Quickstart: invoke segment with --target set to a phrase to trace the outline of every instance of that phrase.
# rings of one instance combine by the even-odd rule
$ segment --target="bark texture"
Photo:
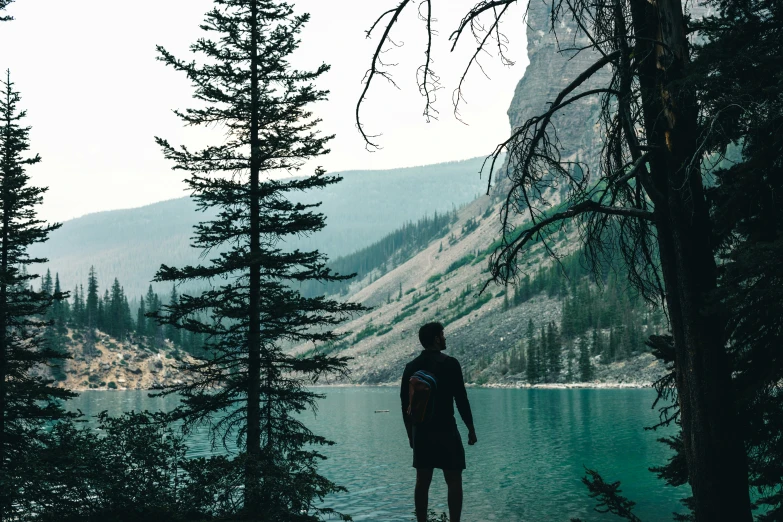
[[[680,0],[660,0],[656,5],[643,0],[633,0],[633,21],[637,42],[635,55],[651,57],[643,60],[639,76],[644,106],[645,131],[652,150],[650,161],[653,187],[648,192],[662,195],[656,203],[656,227],[667,300],[675,346],[675,367],[689,479],[694,495],[697,522],[734,522],[751,521],[746,455],[737,426],[729,362],[726,350],[725,320],[717,309],[708,309],[706,299],[716,288],[717,276],[711,239],[711,224],[705,198],[697,152],[697,106],[694,92],[683,84],[689,63],[689,54]]]

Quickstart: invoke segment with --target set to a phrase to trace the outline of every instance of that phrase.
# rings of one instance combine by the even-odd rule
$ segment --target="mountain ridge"
[[[101,288],[107,288],[116,276],[131,299],[144,293],[160,265],[180,266],[198,262],[201,252],[190,247],[193,226],[197,221],[210,218],[211,212],[197,213],[195,202],[189,196],[155,203],[141,207],[99,212],[66,221],[60,229],[53,232],[47,242],[30,250],[32,256],[49,258],[49,263],[34,268],[41,275],[49,268],[53,275],[58,272],[63,290],[72,290],[76,284],[85,284],[90,266],[95,266]],[[300,196],[303,202],[323,202],[320,209],[327,217],[327,228],[312,237],[289,239],[290,248],[317,249],[332,257],[348,254],[372,243],[407,221],[414,221],[426,215],[449,211],[474,199],[485,187],[478,174],[483,157],[467,160],[381,171],[351,171],[337,174],[343,176],[343,181],[316,193]],[[154,291],[166,295],[171,289],[154,283]],[[414,191],[406,189],[412,183],[417,183],[421,189]]]

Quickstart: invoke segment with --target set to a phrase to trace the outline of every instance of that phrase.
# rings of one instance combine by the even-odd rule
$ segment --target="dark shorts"
[[[464,449],[459,431],[455,427],[444,430],[438,430],[423,426],[413,426],[413,468],[438,468],[444,470],[464,470],[466,466]]]

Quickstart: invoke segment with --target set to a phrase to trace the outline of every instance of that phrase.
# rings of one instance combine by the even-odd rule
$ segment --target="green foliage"
[[[74,422],[59,422],[43,435],[36,452],[27,463],[33,474],[20,484],[26,491],[19,508],[19,521],[68,522],[134,522],[138,520],[161,522],[224,520],[226,516],[236,514],[236,506],[241,497],[241,459],[233,462],[222,456],[209,458],[190,458],[182,437],[166,424],[162,414],[130,412],[114,419],[104,412],[96,418],[97,425],[80,426]]]
[[[427,515],[427,522],[449,522],[448,515],[444,512],[438,514],[430,509]]]
[[[462,235],[465,236],[471,233],[477,229],[479,225],[479,221],[475,218],[469,218],[463,225],[461,231]]]
[[[593,378],[593,371],[588,346],[586,340],[582,339],[579,350],[579,380],[582,382],[590,382]]]
[[[58,338],[49,334],[55,324],[50,318],[53,303],[63,298],[63,294],[53,294],[51,274],[45,279],[46,291],[34,291],[31,282],[39,276],[27,272],[30,265],[47,260],[29,256],[28,248],[32,245],[46,241],[49,233],[58,228],[59,224],[49,225],[37,218],[37,208],[42,202],[46,188],[31,186],[25,169],[40,162],[40,156],[28,154],[30,128],[21,125],[27,113],[19,108],[21,96],[15,91],[8,72],[0,84],[0,207],[3,211],[0,221],[0,331],[0,492],[0,520],[13,520],[27,492],[21,484],[30,480],[30,475],[36,471],[29,466],[29,460],[34,457],[44,424],[67,416],[60,402],[75,395],[69,391],[52,386],[53,382],[33,370],[53,363],[58,364],[68,356],[52,344]]]
[[[397,315],[391,320],[390,325],[398,324],[407,318],[413,316],[417,312],[418,308],[417,306],[412,306],[403,311]]]
[[[329,68],[325,64],[312,71],[293,70],[288,60],[299,46],[299,36],[310,15],[295,15],[290,5],[269,0],[218,0],[201,27],[208,33],[190,47],[199,60],[180,60],[159,46],[160,60],[188,76],[203,106],[176,112],[187,125],[224,125],[228,135],[217,144],[196,152],[155,139],[176,169],[191,173],[185,181],[199,207],[212,210],[212,217],[196,225],[193,246],[205,252],[217,251],[221,254],[180,269],[161,264],[154,281],[172,283],[199,282],[208,288],[200,292],[184,292],[156,310],[147,299],[148,316],[167,326],[207,336],[202,360],[183,366],[193,381],[168,387],[163,394],[178,394],[183,400],[172,416],[183,421],[186,430],[208,423],[213,443],[233,440],[240,451],[243,516],[253,520],[314,521],[333,512],[316,504],[315,500],[343,489],[318,473],[318,463],[323,457],[318,448],[332,443],[312,432],[297,419],[301,412],[312,409],[320,396],[308,386],[324,375],[346,372],[347,359],[314,352],[299,357],[283,350],[283,342],[323,344],[340,340],[333,327],[364,308],[358,305],[302,295],[296,286],[303,282],[340,282],[348,279],[329,270],[325,256],[317,251],[282,249],[285,240],[318,232],[325,226],[325,217],[316,210],[319,204],[294,202],[289,195],[330,187],[341,180],[319,169],[307,177],[268,178],[270,172],[296,172],[307,162],[326,153],[330,138],[317,130],[319,120],[312,116],[312,104],[327,98],[313,83]]]
[[[375,335],[377,336],[381,336],[392,331],[394,327],[390,326],[386,326],[388,327],[381,328],[377,331]]]
[[[582,478],[582,482],[587,486],[589,492],[589,496],[597,501],[595,510],[600,513],[609,513],[631,522],[642,522],[633,512],[635,502],[629,500],[625,497],[621,495],[620,482],[606,483],[600,474],[593,470],[587,469],[587,475]],[[581,522],[580,519],[571,518],[571,522]]]
[[[427,279],[426,284],[429,285],[436,283],[442,279],[443,275],[441,274],[436,274],[431,276]]]
[[[462,267],[471,263],[475,259],[476,255],[471,253],[466,255],[450,264],[446,270],[444,275],[448,274]]]
[[[357,343],[368,337],[372,336],[377,334],[379,330],[379,327],[369,323],[364,329],[356,333],[353,342]]]
[[[453,322],[472,313],[491,301],[493,297],[490,293],[486,292],[480,295],[476,294],[472,285],[469,284],[458,296],[449,301],[447,308],[447,315],[441,321],[444,326]]]
[[[406,261],[425,248],[434,240],[443,236],[451,223],[456,219],[456,212],[442,214],[436,213],[431,217],[427,216],[414,223],[409,222],[371,245],[349,255],[337,258],[328,263],[329,268],[339,274],[356,274],[357,278],[362,279],[375,270],[379,270],[383,273]],[[314,281],[300,284],[302,295],[311,296],[337,294],[347,292],[350,281],[336,281],[329,283]]]

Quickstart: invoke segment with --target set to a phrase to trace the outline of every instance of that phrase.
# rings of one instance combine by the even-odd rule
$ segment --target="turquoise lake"
[[[581,480],[585,466],[599,471],[607,481],[622,481],[622,493],[637,503],[635,513],[646,522],[672,520],[671,512],[684,510],[678,500],[689,492],[668,487],[647,469],[665,462],[671,452],[655,440],[671,431],[650,432],[642,429],[657,422],[657,412],[651,409],[654,391],[647,389],[558,390],[550,389],[468,389],[479,441],[474,447],[466,446],[467,468],[464,474],[464,522],[497,521],[520,522],[568,522],[572,516],[594,521],[619,520],[612,516],[597,514]],[[327,397],[319,402],[318,415],[304,418],[310,428],[337,443],[324,451],[330,458],[321,465],[322,474],[348,488],[349,492],[327,498],[326,504],[352,516],[357,521],[412,521],[414,473],[412,457],[401,418],[398,389],[389,387],[319,388]],[[69,409],[78,409],[91,416],[105,409],[112,413],[133,410],[165,410],[173,407],[176,398],[151,399],[142,391],[86,391],[69,403]],[[437,470],[430,495],[430,507],[437,511],[447,511],[445,485]],[[187,441],[194,456],[206,455],[211,450],[204,436]],[[466,430],[461,426],[463,441],[467,440]],[[377,410],[391,410],[387,413],[373,413]]]

